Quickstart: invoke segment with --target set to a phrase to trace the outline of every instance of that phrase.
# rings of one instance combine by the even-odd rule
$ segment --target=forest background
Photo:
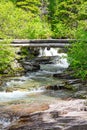
[[[14,49],[11,48],[9,44],[10,43],[12,39],[47,39],[52,38],[56,39],[60,38],[69,39],[79,39],[79,41],[70,48],[68,52],[68,59],[70,63],[70,65],[75,72],[75,76],[80,77],[83,79],[87,79],[87,1],[85,0],[35,0],[1,0],[0,3],[0,39],[4,39],[4,41],[0,43],[0,73],[2,74],[10,65],[11,61],[13,61],[15,56]],[[5,45],[8,44],[8,46]]]

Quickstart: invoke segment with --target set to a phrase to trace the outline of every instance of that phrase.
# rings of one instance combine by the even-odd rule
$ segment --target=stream
[[[55,56],[51,62],[53,63],[49,64],[40,64],[40,70],[35,72],[29,72],[25,75],[21,77],[16,77],[8,79],[7,79],[8,81],[3,84],[0,88],[1,89],[0,92],[0,102],[6,102],[16,100],[20,101],[25,98],[25,99],[28,98],[29,94],[36,93],[44,92],[45,90],[45,86],[55,84],[61,83],[61,81],[52,77],[52,75],[56,73],[59,73],[64,72],[62,71],[68,67],[67,59],[65,58],[67,55],[63,53],[59,54],[58,51],[58,49],[54,49],[52,48],[49,50],[48,51],[46,47],[43,51],[41,48],[39,57],[50,56]]]
[[[46,86],[58,84],[62,84],[62,78],[61,80],[53,77],[53,74],[60,73],[62,73],[69,65],[67,61],[67,54],[63,53],[58,53],[59,49],[58,48],[56,49],[52,48],[49,50],[48,51],[46,47],[45,49],[40,49],[40,53],[38,57],[48,57],[48,56],[52,57],[52,56],[54,57],[51,62],[52,63],[41,63],[40,66],[40,70],[39,70],[35,72],[27,72],[26,75],[18,77],[14,77],[8,78],[4,84],[0,87],[0,116],[0,130],[7,130],[4,128],[6,128],[11,124],[11,120],[14,121],[18,119],[18,117],[20,114],[16,116],[17,115],[10,115],[13,117],[8,116],[11,114],[6,114],[11,112],[10,111],[10,110],[14,110],[16,114],[17,113],[20,111],[22,112],[22,108],[25,106],[35,104],[46,104],[55,103],[59,100],[60,101],[65,98],[65,99],[71,95],[73,93],[68,91],[60,90],[56,91],[52,90],[46,90]],[[17,108],[13,107],[16,105]],[[8,112],[6,113],[4,114],[4,112]],[[21,107],[21,108],[19,107],[20,105]],[[19,108],[21,109],[18,109]]]

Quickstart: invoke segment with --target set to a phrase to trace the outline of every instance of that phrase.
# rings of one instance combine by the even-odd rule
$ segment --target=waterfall
[[[39,57],[48,56],[57,56],[54,60],[56,66],[59,66],[64,68],[68,68],[69,65],[67,59],[67,54],[63,53],[59,53],[58,50],[59,52],[59,48],[55,48],[57,49],[53,48],[47,49],[47,47],[45,48],[40,48],[39,54],[40,52]]]
[[[45,48],[40,48],[40,52],[38,53],[40,53],[39,57],[44,56],[57,56],[58,54],[58,50],[60,49],[55,49],[53,48],[47,49],[47,47]]]

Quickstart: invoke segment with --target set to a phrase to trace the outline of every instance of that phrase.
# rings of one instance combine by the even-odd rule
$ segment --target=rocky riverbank
[[[62,79],[63,80],[62,84],[56,86],[55,89],[58,88],[62,89],[71,90],[73,94],[73,97],[76,98],[80,98],[87,99],[87,80],[84,80],[77,78],[72,74],[76,73],[69,68],[63,73],[61,74],[54,74],[53,76],[58,79]]]
[[[60,96],[63,98],[60,98],[56,97],[54,102],[48,100],[47,98],[47,102],[45,101],[41,103],[42,102],[30,103],[25,102],[19,103],[15,102],[15,104],[9,104],[9,106],[5,104],[5,106],[1,104],[0,105],[0,120],[3,122],[7,123],[3,128],[1,124],[1,130],[86,130],[87,128],[87,100],[86,102],[87,94],[87,82],[79,79],[75,79],[72,75],[70,71],[67,74],[66,70],[64,73],[58,74],[53,74],[54,78],[58,78],[58,79],[62,80],[61,84],[56,84],[48,86],[46,86],[46,91],[49,91],[50,89],[50,96],[52,96],[57,93],[58,94],[62,92],[63,96]],[[64,91],[70,93],[70,95],[64,95]],[[37,94],[36,96],[42,96],[38,94]],[[44,93],[47,94],[47,93],[48,92]],[[81,99],[84,98],[86,99]],[[69,76],[70,74],[70,78]]]
[[[55,57],[55,61],[54,62],[54,57],[48,57],[50,56],[46,57],[39,57],[33,60],[26,59],[22,59],[21,63],[25,69],[24,70],[25,73],[28,72],[30,73],[26,74],[25,79],[21,82],[19,82],[23,80],[17,79],[18,82],[21,83],[25,82],[25,85],[21,84],[21,85],[17,83],[17,87],[16,84],[8,86],[7,85],[6,91],[7,93],[5,93],[4,98],[8,94],[8,98],[12,96],[11,93],[12,95],[13,90],[23,90],[21,91],[27,90],[28,92],[26,98],[23,97],[20,99],[4,101],[0,102],[0,129],[3,130],[86,130],[87,128],[87,100],[86,102],[87,96],[87,80],[83,81],[80,79],[75,78],[73,75],[74,72],[70,69],[68,67],[68,70],[64,71],[65,68],[61,67],[60,62],[59,64],[60,66],[55,65],[56,60],[57,60],[61,57]],[[40,86],[44,84],[43,80],[45,80],[44,91],[42,92],[29,94],[29,88],[32,84],[34,86],[32,87],[38,86],[41,82]],[[25,81],[26,77],[30,79],[27,85]],[[12,79],[11,82],[15,82],[16,79]],[[55,66],[57,69],[58,73],[55,71]],[[50,69],[49,65],[54,68]],[[45,66],[46,68],[46,64],[47,66],[46,71],[44,67]],[[49,82],[49,84],[47,84],[47,79]],[[52,69],[54,70],[51,74]],[[40,67],[43,66],[43,68]],[[6,87],[5,84],[4,87]],[[35,85],[33,84],[36,83]]]
[[[72,99],[67,99],[66,101],[64,100],[60,100],[56,101],[56,103],[48,105],[46,104],[36,105],[38,104],[30,105],[26,105],[25,108],[22,106],[21,105],[21,110],[20,107],[18,105],[14,107],[13,105],[13,109],[10,107],[4,110],[9,112],[7,113],[11,113],[12,110],[13,112],[13,113],[21,115],[20,116],[20,117],[12,122],[10,126],[6,127],[5,130],[86,130],[87,126],[87,105],[85,100],[77,99],[78,100]],[[19,110],[20,109],[20,112],[18,112]],[[11,108],[11,112],[10,110]]]

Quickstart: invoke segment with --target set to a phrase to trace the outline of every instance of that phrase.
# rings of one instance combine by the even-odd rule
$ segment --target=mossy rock
[[[67,85],[69,84],[65,85],[65,89],[72,90],[73,91],[77,91],[78,89],[78,87],[71,85]]]
[[[85,91],[79,91],[75,93],[74,96],[75,98],[86,99],[87,99],[87,92]]]

